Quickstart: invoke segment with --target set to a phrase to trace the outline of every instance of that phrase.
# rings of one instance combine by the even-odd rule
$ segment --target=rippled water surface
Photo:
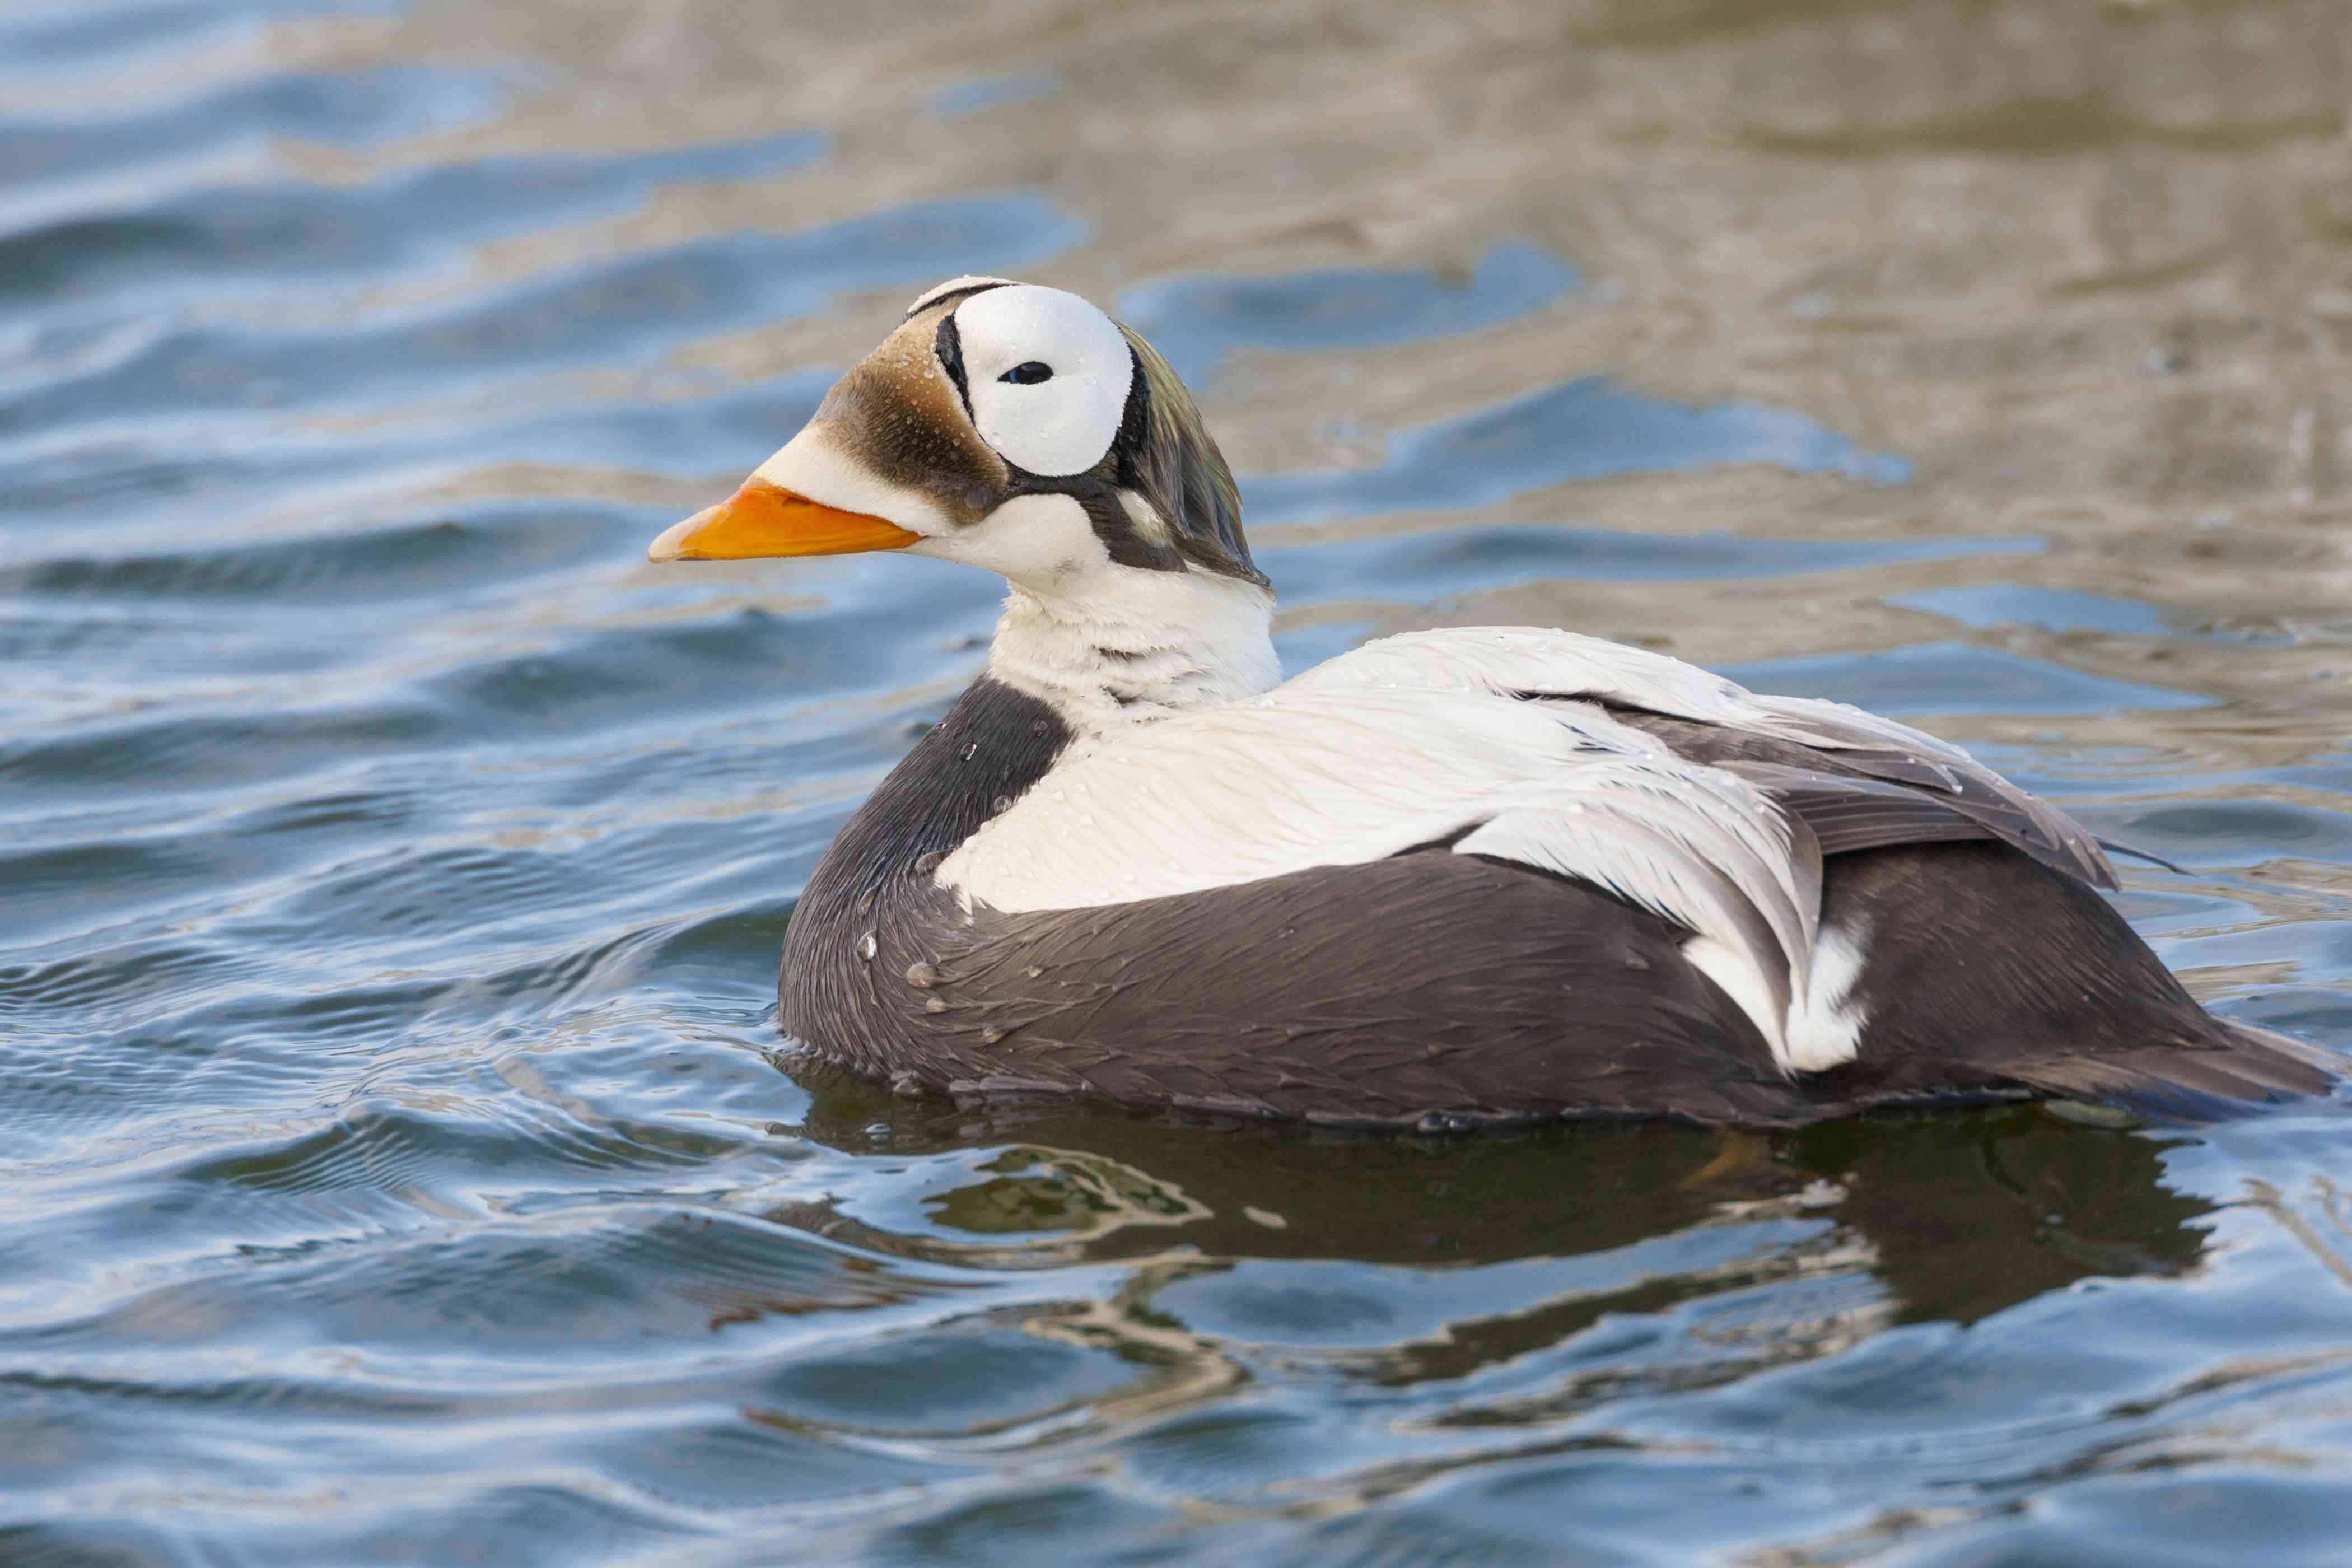
[[[335,5],[285,0],[18,0],[0,26],[0,1538],[7,1563],[1172,1562],[2338,1563],[2352,1560],[2352,1127],[2340,1102],[2202,1131],[2087,1127],[2031,1107],[1748,1136],[1658,1129],[1414,1142],[898,1100],[782,1062],[772,1019],[774,957],[797,890],[835,826],[979,666],[992,583],[899,559],[648,569],[642,546],[780,444],[918,288],[959,271],[1014,270],[1112,300],[1190,375],[1238,469],[1293,665],[1414,625],[1564,624],[1916,718],[2183,870],[2130,870],[2125,909],[2213,1005],[2352,1049],[2351,249],[2341,11],[2312,4],[1734,4],[777,6],[655,0]]]

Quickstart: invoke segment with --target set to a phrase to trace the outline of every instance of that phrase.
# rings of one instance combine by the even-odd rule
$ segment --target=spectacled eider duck
[[[2096,890],[2116,883],[2098,840],[1943,741],[1835,702],[1755,694],[1674,658],[1560,631],[1478,627],[1388,637],[1284,683],[1269,636],[1273,596],[1244,543],[1234,482],[1182,384],[1150,345],[1073,293],[989,277],[935,287],[731,499],[664,531],[648,552],[658,562],[901,550],[996,571],[1012,584],[986,669],[838,833],[789,921],[780,982],[781,1027],[810,1052],[904,1090],[1057,1092],[1250,1115],[1431,1128],[1558,1116],[1665,1115],[1707,1122],[1798,1123],[1882,1104],[2046,1092],[2189,1112],[2330,1086],[2311,1047],[2206,1014]]]

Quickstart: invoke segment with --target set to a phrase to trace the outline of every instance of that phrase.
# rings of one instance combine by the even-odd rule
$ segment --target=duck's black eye
[[[1024,385],[1042,383],[1051,378],[1054,373],[1050,366],[1042,362],[1031,361],[1021,363],[1003,374],[999,379],[1003,382]]]

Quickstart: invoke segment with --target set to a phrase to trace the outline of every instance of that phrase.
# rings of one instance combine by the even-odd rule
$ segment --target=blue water
[[[1561,298],[1580,281],[1576,268],[1532,243],[1513,239],[1495,245],[1466,279],[1442,279],[1428,269],[1349,269],[1266,277],[1184,277],[1129,289],[1113,302],[1121,319],[1148,337],[1191,386],[1206,389],[1233,349],[1252,348],[1293,352],[1367,347],[1412,342],[1504,324]]]
[[[1251,516],[1267,522],[1411,510],[1468,509],[1502,502],[1522,493],[1568,480],[1590,480],[1633,473],[1765,464],[1891,484],[1908,477],[1908,466],[1898,457],[1857,449],[1851,442],[1797,413],[1734,403],[1693,408],[1627,390],[1602,377],[1574,380],[1437,425],[1399,433],[1377,465],[1348,470],[1264,476],[1244,489]]]
[[[772,124],[563,153],[494,134],[535,93],[569,90],[555,63],[432,53],[331,69],[217,49],[318,20],[319,6],[186,1],[0,17],[0,1559],[14,1563],[2340,1562],[2352,1526],[2352,1124],[2328,1106],[2210,1130],[2102,1129],[2028,1107],[1747,1136],[1655,1128],[1444,1141],[1236,1129],[1093,1110],[907,1101],[783,1062],[772,1020],[776,950],[798,889],[842,818],[978,668],[1000,590],[982,577],[896,559],[648,569],[643,545],[787,438],[841,367],[819,329],[836,317],[877,338],[915,289],[957,272],[1080,268],[1231,410],[1265,377],[1318,365],[1343,390],[1402,350],[1475,366],[1559,311],[1627,312],[1602,264],[1503,231],[1466,264],[1269,267],[1245,246],[1130,274],[1102,259],[1105,216],[1019,170],[983,189],[922,188],[850,214],[789,195],[855,153],[780,94]],[[1941,518],[1936,450],[1895,451],[1823,411],[1584,363],[1372,427],[1358,458],[1246,472],[1243,486],[1294,666],[1390,627],[1496,615],[1619,616],[1757,684],[1844,698],[1947,730],[2097,826],[2186,868],[2130,872],[2123,908],[2214,1005],[2352,1048],[2352,763],[2243,693],[2299,636],[2156,595],[2052,523]],[[906,92],[961,136],[1059,105],[1090,68],[1074,55]]]

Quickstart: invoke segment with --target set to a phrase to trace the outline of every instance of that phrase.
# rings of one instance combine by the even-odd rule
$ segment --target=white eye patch
[[[1133,374],[1133,359],[1124,336],[1103,312],[1076,294],[1039,286],[1016,285],[989,289],[957,306],[955,316],[974,422],[981,437],[1010,463],[1040,476],[1059,477],[1084,472],[1101,460],[1119,429]]]

